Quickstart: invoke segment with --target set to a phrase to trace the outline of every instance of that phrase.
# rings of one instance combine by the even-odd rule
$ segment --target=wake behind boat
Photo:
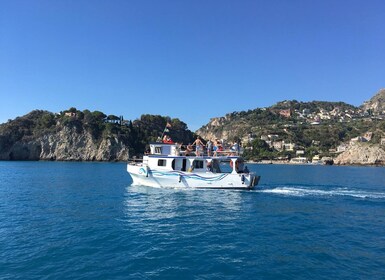
[[[149,154],[144,155],[142,160],[129,160],[127,167],[127,171],[131,176],[135,185],[142,185],[154,187],[195,188],[218,189],[252,189],[257,185],[260,178],[254,173],[249,171],[244,165],[243,158],[237,155],[209,156],[188,156],[183,154],[180,150],[177,144],[157,143],[150,143],[150,150]]]

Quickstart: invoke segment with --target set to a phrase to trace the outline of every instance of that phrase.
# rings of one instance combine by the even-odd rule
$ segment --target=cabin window
[[[158,166],[166,166],[166,160],[162,159],[159,159],[158,162]]]
[[[199,160],[195,160],[193,166],[194,164],[194,168],[197,169],[203,169],[203,165],[204,167],[203,162],[204,161]]]
[[[162,147],[158,146],[156,147],[155,148],[155,152],[154,150],[155,154],[162,154]]]
[[[218,160],[213,160],[212,163],[212,172],[215,173],[220,173],[222,172],[220,167],[219,162]]]

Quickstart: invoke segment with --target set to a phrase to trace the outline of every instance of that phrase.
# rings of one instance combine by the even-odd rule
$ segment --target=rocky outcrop
[[[233,121],[233,118],[231,114],[227,114],[225,117],[211,118],[209,123],[196,131],[196,134],[200,135],[204,139],[209,140],[222,139],[229,140],[243,136],[247,135],[247,133],[251,128],[250,124],[244,121]]]
[[[364,111],[370,111],[372,115],[373,114],[383,114],[381,113],[385,112],[385,89],[380,89],[369,101],[363,102],[365,103],[361,106]]]
[[[85,131],[79,132],[74,128],[65,127],[57,133],[50,133],[34,139],[24,139],[15,143],[7,150],[3,149],[0,155],[0,160],[49,160],[72,161],[124,161],[128,159],[128,147],[116,137],[107,137],[100,140],[95,140],[89,132]]]
[[[334,163],[338,165],[385,165],[385,152],[383,148],[379,145],[364,143],[356,143],[351,145],[347,150],[334,159]]]

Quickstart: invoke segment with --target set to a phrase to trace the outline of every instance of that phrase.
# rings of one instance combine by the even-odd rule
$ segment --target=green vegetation
[[[222,118],[218,118],[215,124],[208,124],[200,129],[202,138],[208,132],[216,137],[225,135],[227,142],[243,142],[245,159],[252,160],[289,159],[296,156],[296,150],[304,151],[301,155],[311,159],[314,155],[329,156],[334,152],[341,143],[347,143],[351,139],[369,132],[372,134],[371,143],[379,143],[385,134],[385,122],[378,114],[373,116],[351,105],[340,102],[299,102],[294,100],[280,102],[270,107],[231,113]],[[122,116],[107,115],[99,111],[79,110],[71,108],[58,114],[40,110],[35,110],[24,116],[11,120],[4,124],[0,125],[0,153],[8,149],[18,142],[26,142],[66,130],[78,133],[86,133],[92,137],[95,143],[102,142],[103,139],[114,138],[125,144],[129,150],[130,156],[141,155],[148,147],[148,143],[156,141],[165,133],[169,134],[174,141],[186,144],[193,141],[195,136],[181,120],[165,116],[145,114],[135,120],[124,120]],[[283,144],[296,144],[294,149],[288,148]],[[282,143],[281,147],[277,147],[277,143]]]
[[[219,126],[217,123],[213,125],[209,124],[205,126],[200,130],[203,134],[207,131],[222,139],[221,135],[225,135],[230,139],[237,137],[242,138],[242,143],[245,150],[244,157],[249,160],[267,160],[280,158],[285,159],[296,156],[296,151],[300,150],[304,152],[303,156],[311,159],[314,155],[331,156],[341,143],[347,143],[353,138],[363,135],[368,132],[372,133],[371,143],[379,143],[381,138],[385,136],[385,122],[379,118],[374,118],[359,108],[342,102],[325,102],[321,101],[301,102],[294,100],[280,102],[268,108],[261,108],[247,111],[235,112],[228,114],[223,118],[218,118]],[[295,145],[294,151],[290,151],[283,148],[273,148],[273,144],[280,143],[291,143]],[[289,112],[289,115],[284,115]]]
[[[184,143],[191,142],[194,138],[193,133],[187,129],[187,125],[178,119],[174,119],[157,115],[142,115],[140,119],[133,121],[127,121],[120,117],[113,115],[107,115],[99,111],[92,112],[88,110],[80,111],[74,108],[55,114],[47,111],[35,110],[24,116],[11,120],[4,124],[0,125],[0,152],[5,151],[11,147],[18,141],[29,141],[45,135],[53,134],[61,131],[65,129],[70,129],[74,130],[78,133],[89,133],[96,143],[102,140],[111,137],[116,137],[126,145],[130,151],[130,155],[142,155],[148,142],[154,141],[161,136],[167,123],[171,124],[169,132],[174,141],[179,141]]]

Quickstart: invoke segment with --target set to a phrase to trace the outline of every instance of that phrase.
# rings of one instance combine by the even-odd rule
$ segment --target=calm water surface
[[[123,163],[7,162],[0,162],[0,279],[310,279],[385,279],[385,168],[361,167],[249,165],[249,169],[254,170],[262,176],[259,190],[251,191],[158,189],[130,185],[131,181]]]

